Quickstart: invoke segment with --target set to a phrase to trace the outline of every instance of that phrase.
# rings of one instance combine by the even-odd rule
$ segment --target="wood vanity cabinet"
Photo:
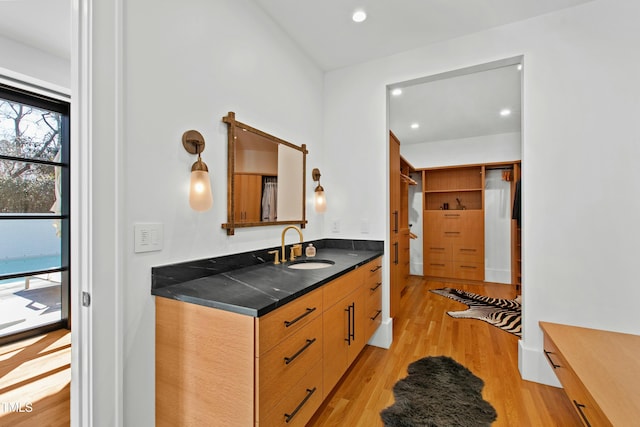
[[[319,288],[261,317],[254,317],[156,296],[156,426],[192,425],[267,426],[304,426],[362,349],[380,323],[381,311],[381,256]]]
[[[234,210],[235,222],[246,223],[261,222],[262,183],[262,175],[250,174],[235,174]]]

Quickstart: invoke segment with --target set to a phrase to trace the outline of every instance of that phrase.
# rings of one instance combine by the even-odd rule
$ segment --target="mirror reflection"
[[[306,145],[297,146],[274,136],[235,120],[235,114],[231,112],[222,119],[228,126],[228,222],[222,225],[231,236],[236,228],[283,224],[300,224],[303,228],[306,223],[305,214],[305,177]]]

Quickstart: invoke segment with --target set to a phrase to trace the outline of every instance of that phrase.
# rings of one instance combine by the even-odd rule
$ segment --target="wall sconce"
[[[318,182],[318,184],[314,191],[314,199],[315,211],[319,213],[325,212],[326,208],[326,199],[323,187],[320,184],[320,179],[321,175],[318,168],[314,168],[312,171],[312,178],[314,182]]]
[[[207,166],[202,160],[200,154],[205,149],[205,142],[203,137],[197,130],[187,130],[182,137],[182,143],[187,152],[198,155],[197,161],[192,165],[189,198],[189,203],[191,208],[197,211],[205,211],[211,208],[212,204],[212,195],[209,175]]]

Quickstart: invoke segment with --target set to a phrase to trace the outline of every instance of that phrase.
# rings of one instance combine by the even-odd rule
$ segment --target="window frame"
[[[0,337],[0,345],[37,335],[54,330],[63,328],[70,329],[70,297],[71,279],[70,274],[71,262],[70,255],[71,251],[70,244],[71,240],[70,225],[71,188],[70,179],[70,116],[71,106],[69,102],[0,83],[0,98],[61,114],[60,138],[61,152],[60,162],[49,160],[25,158],[0,154],[0,160],[4,160],[60,167],[61,189],[61,214],[0,214],[0,221],[25,220],[59,220],[61,232],[61,264],[59,268],[48,269],[0,275],[0,280],[12,279],[50,273],[61,272],[61,317],[59,321]]]

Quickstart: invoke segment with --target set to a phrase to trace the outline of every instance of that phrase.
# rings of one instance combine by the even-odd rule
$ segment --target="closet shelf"
[[[453,189],[433,190],[427,190],[423,191],[426,193],[444,193],[465,192],[469,192],[482,191],[482,189],[480,188],[463,188],[459,189]]]

